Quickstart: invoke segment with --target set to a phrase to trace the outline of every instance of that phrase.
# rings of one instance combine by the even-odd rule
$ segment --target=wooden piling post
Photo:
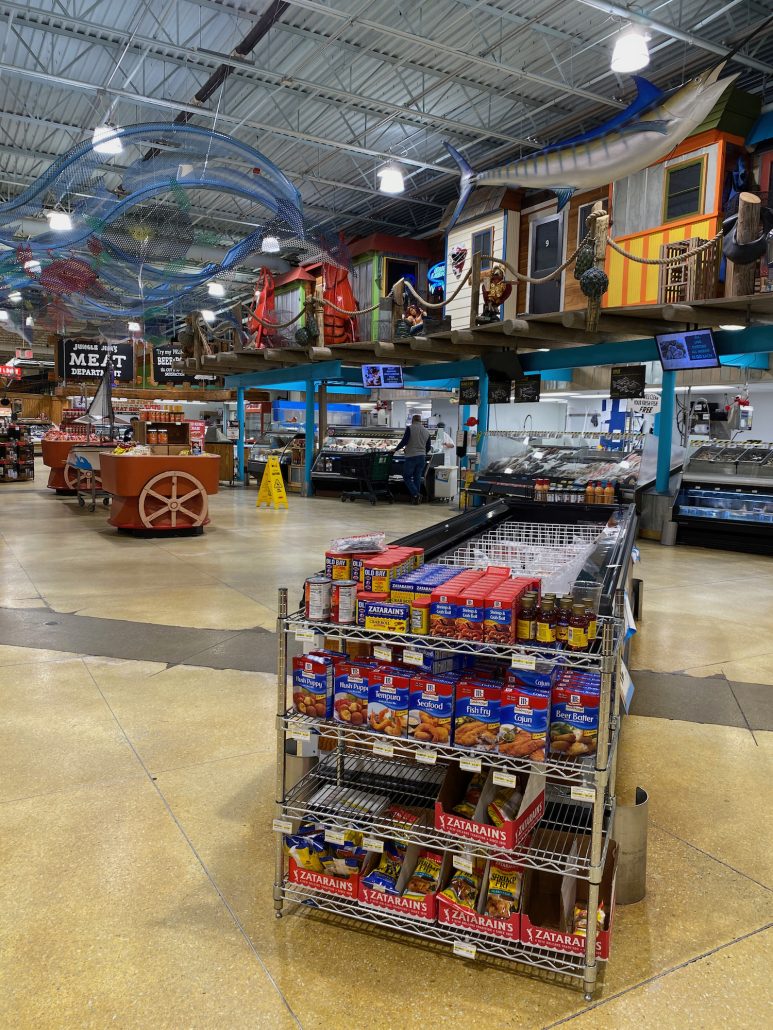
[[[470,305],[470,328],[475,326],[479,310],[481,279],[481,253],[477,252],[472,255],[471,269],[472,271],[470,285],[471,290]]]
[[[760,220],[761,202],[759,197],[747,192],[742,192],[739,196],[735,236],[738,244],[748,244],[760,236]],[[754,293],[757,264],[756,260],[749,264],[736,264],[728,260],[725,281],[725,296],[732,297],[748,296]]]

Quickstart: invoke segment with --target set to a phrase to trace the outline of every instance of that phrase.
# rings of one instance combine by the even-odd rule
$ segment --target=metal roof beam
[[[655,31],[679,40],[720,57],[727,57],[731,51],[729,47],[710,41],[691,31],[686,31],[653,18],[643,9],[635,6],[627,7],[604,0],[578,0],[585,6],[647,27]],[[733,55],[733,60],[755,70],[768,75],[773,74],[773,65],[758,60],[739,51]]]
[[[16,3],[0,3],[0,16],[14,16],[15,33],[21,25],[114,50],[128,50],[162,61],[173,61],[181,67],[195,66],[206,72],[213,72],[221,65],[232,70],[231,74],[241,80],[291,92],[295,95],[309,98],[340,110],[343,103],[363,113],[389,113],[399,119],[440,128],[477,139],[495,138],[512,144],[535,147],[528,139],[505,133],[493,128],[483,128],[458,120],[426,113],[416,109],[321,84],[292,75],[285,76],[257,68],[245,59],[225,55],[221,57],[199,50],[143,37],[82,20]]]

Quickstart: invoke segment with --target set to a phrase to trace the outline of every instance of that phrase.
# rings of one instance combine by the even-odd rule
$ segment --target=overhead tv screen
[[[720,365],[712,332],[707,328],[693,331],[656,335],[655,339],[661,363],[665,371],[673,371],[703,368],[714,368]]]
[[[403,371],[400,365],[376,365],[368,364],[362,366],[362,377],[364,386],[372,389],[379,388],[402,388],[404,384],[403,379]]]

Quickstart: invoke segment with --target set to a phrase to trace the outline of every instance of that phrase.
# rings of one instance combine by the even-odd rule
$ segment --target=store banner
[[[540,375],[536,374],[513,381],[513,403],[534,403],[540,401],[541,381]]]
[[[66,380],[84,380],[101,378],[109,359],[112,363],[115,382],[128,383],[134,382],[135,370],[134,344],[130,342],[122,343],[114,343],[100,340],[69,338],[59,338],[56,349],[57,376]]]
[[[612,367],[610,382],[610,399],[631,399],[644,397],[645,389],[646,368],[643,364],[635,366]]]
[[[490,376],[488,384],[488,404],[506,404],[510,403],[512,382],[510,379],[504,380],[492,379]]]
[[[466,405],[477,405],[479,402],[479,379],[464,379],[460,381],[459,396],[459,403]]]
[[[155,383],[159,385],[166,384],[172,384],[189,383],[194,381],[194,377],[185,373],[181,367],[176,366],[183,361],[183,353],[182,348],[179,344],[165,343],[153,346],[153,378]]]

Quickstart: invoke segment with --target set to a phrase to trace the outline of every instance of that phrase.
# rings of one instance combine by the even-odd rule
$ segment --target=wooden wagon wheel
[[[78,473],[82,473],[82,489],[87,490],[91,490],[92,478],[95,477],[95,481],[96,489],[102,489],[102,483],[99,474],[89,470],[81,469],[67,463],[64,468],[64,480],[69,490],[78,490]]]
[[[145,484],[140,495],[138,505],[140,517],[144,526],[151,529],[157,526],[157,520],[167,514],[172,528],[184,528],[200,526],[205,522],[208,510],[208,498],[205,488],[195,477],[185,472],[176,471],[162,473],[153,477]]]

